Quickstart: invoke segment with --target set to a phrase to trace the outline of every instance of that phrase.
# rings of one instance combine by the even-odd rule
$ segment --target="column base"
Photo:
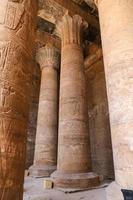
[[[107,200],[124,200],[124,199],[121,189],[123,189],[119,186],[121,185],[119,185],[115,182],[112,182],[106,189],[106,196]]]
[[[34,165],[30,167],[29,170],[29,176],[37,178],[47,177],[51,177],[49,176],[56,170],[56,166],[38,166]]]
[[[75,174],[65,173],[57,171],[55,171],[52,175],[51,173],[51,178],[52,178],[54,183],[54,187],[59,188],[69,188],[82,189],[86,189],[95,187],[99,185],[100,184],[100,180],[98,175],[94,174],[93,172],[85,173],[81,173]]]

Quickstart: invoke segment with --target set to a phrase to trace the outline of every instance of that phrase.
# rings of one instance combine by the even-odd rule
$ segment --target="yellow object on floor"
[[[53,182],[50,180],[44,180],[44,189],[52,189],[53,187]]]

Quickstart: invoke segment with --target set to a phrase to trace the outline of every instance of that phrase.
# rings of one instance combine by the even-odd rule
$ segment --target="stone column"
[[[28,120],[31,82],[32,76],[32,67],[34,66],[33,57],[34,42],[35,40],[34,35],[35,31],[36,7],[36,0],[22,0],[24,1],[16,0],[1,0],[0,5],[0,200],[23,200],[23,185],[25,164],[26,146],[27,124]]]
[[[57,133],[58,111],[58,78],[59,58],[59,54],[56,48],[53,47],[49,45],[46,46],[41,48],[40,48],[37,53],[37,60],[40,65],[42,71],[41,80],[40,96],[39,103],[38,118],[37,127],[36,142],[35,151],[34,164],[30,169],[30,174],[33,176],[38,177],[42,177],[49,176],[52,172],[56,170],[57,156]]]
[[[89,135],[87,106],[86,91],[86,86],[84,68],[84,62],[82,50],[81,46],[81,42],[80,34],[83,28],[84,24],[80,16],[76,15],[73,17],[68,16],[70,15],[65,15],[59,27],[60,32],[62,41],[61,64],[60,94],[59,117],[59,124],[58,157],[58,161],[57,170],[52,175],[54,182],[55,187],[84,188],[92,187],[98,185],[99,181],[99,177],[91,172],[91,167]]]
[[[112,139],[114,161],[115,173],[115,180],[119,187],[125,189],[133,190],[133,0],[99,0],[97,2],[99,13],[102,40],[105,69],[108,97],[110,116]]]

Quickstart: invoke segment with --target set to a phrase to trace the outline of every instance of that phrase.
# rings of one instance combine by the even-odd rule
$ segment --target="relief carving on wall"
[[[30,84],[32,77],[32,62],[30,62],[30,59],[26,52],[18,45],[17,45],[10,42],[0,47],[0,68],[1,72],[0,77],[0,112],[4,114],[8,114],[9,115],[13,113],[17,116],[21,118],[25,118],[27,114],[27,112],[25,108],[26,102],[29,99],[24,95],[25,93],[25,89],[30,91]],[[23,86],[26,81],[26,88]],[[20,100],[21,102],[21,108],[19,105]],[[9,82],[8,80],[10,80],[10,84]]]
[[[34,16],[30,13],[35,12],[35,5],[33,6],[32,4],[34,3],[30,0],[26,1],[27,0],[2,0],[0,8],[0,22],[2,30],[5,28],[9,29],[11,30],[10,34],[7,30],[7,34],[3,35],[3,37],[11,38],[15,36],[17,37],[13,38],[14,42],[21,43],[25,42],[25,44],[27,47],[27,52],[31,54],[33,51],[33,43],[35,39],[34,37],[35,37],[34,33],[35,27],[34,25],[35,21]],[[32,49],[32,52],[29,51]]]
[[[40,3],[39,7],[40,7],[39,13],[38,15],[43,18],[53,23],[56,23],[56,21],[61,19],[64,14],[66,13],[66,9],[59,5],[59,4],[52,0],[44,0],[46,1],[42,1],[38,2]]]
[[[0,124],[0,189],[0,199],[22,199],[23,177],[24,167],[24,163],[26,147],[26,128],[28,119],[28,115],[30,99],[30,95],[32,75],[32,69],[34,66],[34,62],[32,56],[33,51],[34,47],[35,24],[36,14],[33,10],[35,10],[36,0],[1,0],[0,3],[0,72]],[[9,188],[13,188],[11,192]]]
[[[24,13],[24,5],[20,3],[19,4],[17,3],[12,2],[8,2],[6,11],[5,20],[5,26],[11,29],[16,29],[16,28],[20,22],[20,20],[22,16]]]

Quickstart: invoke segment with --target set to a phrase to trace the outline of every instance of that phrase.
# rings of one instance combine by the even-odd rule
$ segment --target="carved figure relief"
[[[26,130],[27,126],[30,94],[33,62],[32,57],[34,37],[35,32],[34,31],[36,15],[35,10],[36,0],[1,0],[0,11],[0,77],[0,199],[8,200],[9,199],[19,200],[22,199],[23,178],[24,170],[24,165],[26,146]]]
[[[44,0],[42,4],[40,0],[40,6],[43,10],[42,11],[44,12],[41,12],[41,9],[39,13],[40,16],[45,15],[45,18],[50,20],[50,21],[54,23],[56,20],[60,20],[63,15],[65,14],[66,10],[67,9],[64,9],[60,6],[55,1],[49,0],[45,0],[45,2]],[[45,8],[45,13],[44,11]]]
[[[2,0],[0,3],[0,24],[4,24],[5,17],[6,13],[6,9],[7,3],[8,0]]]
[[[8,44],[8,42],[3,44],[3,42],[1,43],[0,41],[0,71],[2,72],[4,69],[7,55],[8,49],[9,42]]]
[[[20,22],[20,20],[22,16],[24,13],[24,8],[23,4],[11,2],[8,2],[6,11],[5,20],[5,26],[6,26],[11,29],[16,29],[16,28]]]

